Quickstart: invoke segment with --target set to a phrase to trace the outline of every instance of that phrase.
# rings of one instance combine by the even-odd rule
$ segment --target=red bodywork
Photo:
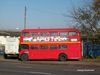
[[[27,49],[21,49],[19,55],[19,57],[23,54],[25,53],[28,54],[29,59],[53,59],[58,60],[60,54],[62,53],[66,54],[68,59],[81,59],[82,55],[82,48],[81,44],[80,33],[78,29],[72,28],[57,28],[55,29],[25,29],[21,31],[21,34],[25,32],[28,32],[29,33],[28,36],[20,36],[20,44],[26,44],[30,47]],[[32,41],[26,41],[22,40],[26,37],[29,38],[33,36],[30,36],[31,31],[32,32],[39,32],[37,33],[44,32],[60,32],[56,35],[59,36],[60,36],[59,33],[62,32],[66,32],[68,39],[67,41],[34,41],[36,42]],[[40,47],[40,45],[46,45],[50,48],[46,49],[41,49],[37,48],[39,49],[34,49],[34,50],[30,48],[32,44],[33,45]],[[59,45],[66,45],[67,47],[63,49],[58,48],[56,49],[50,49],[51,44],[52,45],[57,45],[55,46],[59,47]],[[69,36],[68,33],[70,32],[76,32],[76,35],[73,36]],[[49,33],[48,36],[51,36]],[[77,39],[76,41],[74,40]],[[75,41],[70,41],[73,40]],[[39,34],[38,35],[39,37]]]

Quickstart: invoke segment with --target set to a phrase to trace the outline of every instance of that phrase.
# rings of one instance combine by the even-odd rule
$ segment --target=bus
[[[76,59],[80,60],[82,57],[82,53],[81,38],[79,29],[71,28],[62,28],[42,29],[38,28],[40,29],[25,29],[21,30],[20,35],[20,44],[19,59],[23,61],[34,60],[55,60],[66,61],[68,59]]]

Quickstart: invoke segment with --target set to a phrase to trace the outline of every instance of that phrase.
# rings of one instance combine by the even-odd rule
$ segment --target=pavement
[[[50,61],[46,60],[39,60],[25,61],[20,61],[17,59],[13,58],[9,59],[4,59],[1,55],[0,58],[0,62],[6,62],[19,63],[32,64],[42,64],[47,65],[45,64],[50,65],[80,65],[85,66],[83,65],[87,66],[85,65],[92,66],[90,65],[95,66],[96,66],[100,67],[100,58],[92,59],[82,59],[81,61],[75,60],[61,61],[54,61],[48,60]]]

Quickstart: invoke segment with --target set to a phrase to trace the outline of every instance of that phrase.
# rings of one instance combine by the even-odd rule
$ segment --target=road
[[[80,65],[74,65],[68,64],[64,65],[54,64],[43,64],[39,63],[39,64],[34,63],[30,63],[35,61],[30,61],[26,63],[26,62],[17,61],[16,63],[14,62],[12,62],[0,61],[0,75],[100,75],[100,65],[99,67],[94,65],[95,66],[91,65],[86,66],[88,65],[85,66],[84,64],[84,66]],[[37,62],[39,62],[38,60]],[[72,62],[74,62],[73,60]]]

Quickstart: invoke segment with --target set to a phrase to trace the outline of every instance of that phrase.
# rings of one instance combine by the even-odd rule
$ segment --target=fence
[[[93,57],[100,56],[100,44],[94,44],[90,41],[84,41],[83,44],[83,57]]]

